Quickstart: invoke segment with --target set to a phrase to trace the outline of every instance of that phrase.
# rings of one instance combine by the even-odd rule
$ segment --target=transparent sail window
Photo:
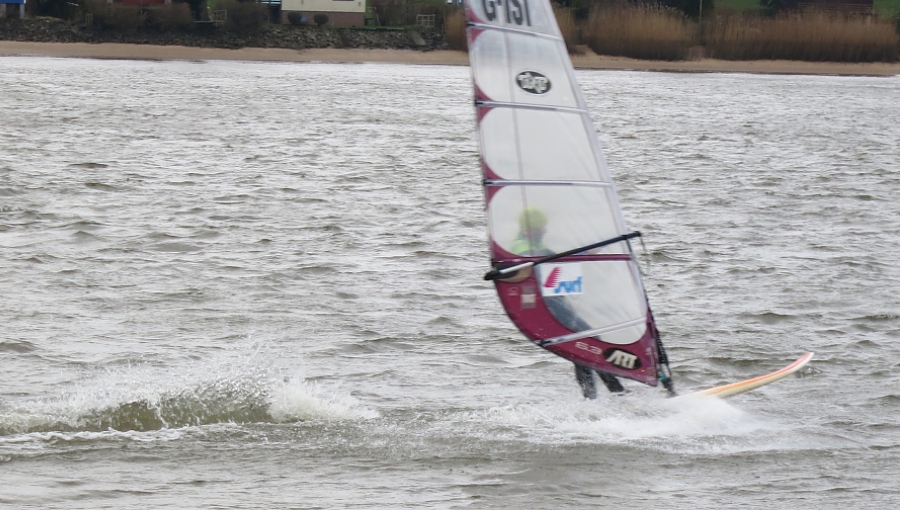
[[[589,132],[584,118],[581,114],[527,109],[493,108],[483,118],[479,127],[485,161],[496,174],[505,179],[599,181],[601,177],[598,168],[599,164],[592,149],[591,138],[596,134]]]
[[[604,342],[620,345],[630,344],[639,340],[646,331],[646,310],[639,285],[633,272],[633,264],[626,261],[573,262],[580,266],[577,272],[581,280],[577,283],[580,293],[561,296],[542,296],[551,313],[562,325],[575,332],[593,329],[610,328],[614,330],[598,335]],[[537,266],[538,282],[547,282],[548,272],[553,270],[554,266]],[[633,324],[620,328],[615,326]]]
[[[610,190],[605,188],[582,186],[536,186],[505,186],[494,194],[488,206],[488,220],[492,239],[503,249],[513,254],[532,253],[558,253],[615,237],[622,234],[609,196]],[[597,253],[617,254],[628,253],[624,243],[616,243],[590,252]]]

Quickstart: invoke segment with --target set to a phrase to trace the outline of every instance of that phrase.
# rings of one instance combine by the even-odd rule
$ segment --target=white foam
[[[94,431],[108,427],[107,422],[127,422],[133,419],[143,422],[134,428],[156,428],[161,429],[237,421],[261,421],[290,422],[302,420],[366,419],[378,416],[375,412],[361,407],[347,392],[309,383],[298,373],[287,379],[273,361],[279,357],[268,352],[257,342],[249,339],[217,356],[171,367],[146,364],[134,364],[84,373],[77,381],[64,388],[58,395],[46,398],[22,401],[0,406],[0,430],[7,434],[69,432],[102,433]]]
[[[278,387],[274,388],[269,398],[269,413],[276,422],[286,422],[316,419],[331,419],[335,420],[352,419],[371,419],[379,416],[377,412],[360,407],[356,399],[344,393],[339,392],[333,389],[327,389],[316,383],[311,383],[297,377],[292,377]]]
[[[186,427],[181,429],[165,429],[147,432],[110,430],[102,431],[61,432],[57,431],[45,432],[35,432],[16,434],[8,436],[0,436],[0,445],[49,443],[108,440],[127,440],[137,442],[144,442],[169,441],[181,439],[189,429],[196,429],[196,427]],[[224,425],[237,426],[233,424],[222,424]]]
[[[503,406],[469,413],[467,421],[488,424],[494,437],[503,436],[503,429],[511,431],[518,439],[522,439],[522,429],[526,431],[525,440],[543,443],[560,443],[597,442],[613,444],[659,444],[696,446],[702,444],[707,451],[723,439],[745,439],[760,431],[778,429],[779,425],[748,413],[723,400],[714,398],[665,400],[625,397],[602,398],[591,402],[579,400],[542,404]]]

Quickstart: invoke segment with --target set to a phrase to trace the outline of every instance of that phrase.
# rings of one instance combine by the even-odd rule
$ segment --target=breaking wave
[[[221,358],[196,362],[176,370],[145,364],[132,365],[87,374],[54,397],[10,403],[0,402],[0,436],[25,433],[123,431],[146,431],[224,423],[284,423],[308,420],[366,419],[376,417],[377,413],[360,407],[350,395],[305,380],[301,373],[288,374],[266,361],[267,356],[242,350]]]

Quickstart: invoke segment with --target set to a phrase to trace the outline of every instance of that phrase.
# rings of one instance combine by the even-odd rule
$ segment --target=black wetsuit
[[[567,302],[564,296],[554,297],[543,297],[544,303],[553,316],[564,326],[570,330],[576,332],[592,329],[585,321],[581,319]],[[573,362],[575,369],[576,380],[581,388],[585,398],[596,399],[596,387],[591,368]],[[611,393],[620,393],[625,391],[619,380],[613,375],[600,371],[596,371],[600,379]],[[530,241],[534,249],[520,250],[519,255],[539,257],[555,254],[539,241]],[[515,242],[519,243],[528,243],[524,237],[520,236]]]
[[[543,297],[544,302],[551,313],[563,326],[573,331],[584,331],[592,328],[582,320],[565,300],[565,297]],[[574,362],[576,379],[583,392],[584,397],[590,399],[596,398],[596,386],[590,368]],[[619,380],[614,375],[595,370],[601,380],[609,391],[615,393],[620,393],[625,391]]]

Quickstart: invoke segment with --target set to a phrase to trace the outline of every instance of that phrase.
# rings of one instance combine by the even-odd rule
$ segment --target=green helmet
[[[544,227],[547,225],[548,221],[546,216],[542,210],[536,207],[527,207],[519,214],[519,226],[521,231],[524,232],[528,230],[536,230]]]

